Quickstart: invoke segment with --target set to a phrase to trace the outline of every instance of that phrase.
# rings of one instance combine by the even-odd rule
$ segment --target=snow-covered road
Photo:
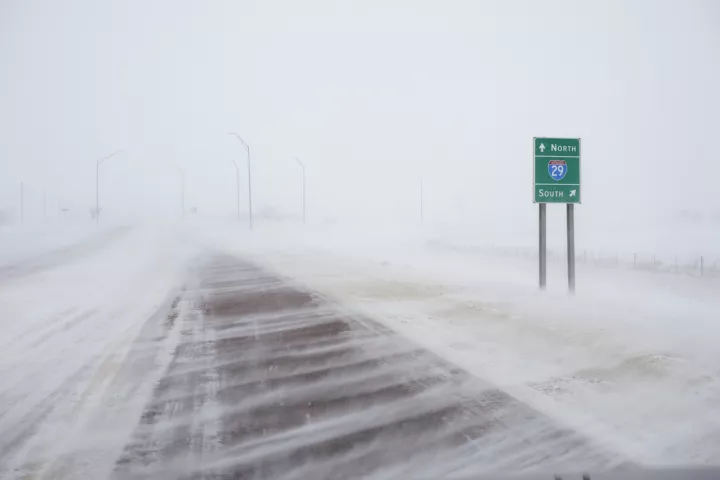
[[[276,479],[369,478],[463,478],[481,473],[535,470],[602,470],[628,463],[621,455],[601,448],[573,431],[561,427],[495,387],[469,375],[369,319],[362,317],[233,256],[203,258],[198,264],[184,297],[191,305],[189,314],[179,318],[182,339],[115,471],[115,478],[269,478]]]
[[[720,371],[715,339],[720,332],[715,280],[578,271],[578,295],[569,298],[559,287],[544,294],[536,292],[534,271],[525,264],[483,256],[438,252],[412,236],[362,238],[331,232],[257,230],[251,235],[239,228],[186,227],[138,228],[100,232],[75,246],[45,253],[0,281],[0,478],[176,478],[191,471],[210,477],[233,473],[264,478],[331,478],[374,474],[376,478],[475,474],[489,471],[602,469],[623,464],[669,465],[710,464],[720,455]],[[563,285],[560,271],[550,285]]]
[[[128,351],[146,322],[169,308],[173,293],[181,286],[184,278],[184,264],[181,260],[187,253],[168,233],[138,229],[124,234],[110,242],[103,238],[103,248],[96,249],[98,238],[90,240],[84,256],[74,253],[60,266],[54,254],[48,268],[35,268],[33,273],[4,282],[0,291],[1,330],[0,351],[0,477],[36,478],[67,450],[71,451],[94,437],[85,436],[87,423],[100,411],[106,411],[107,401],[118,396],[117,385],[109,389],[127,355]],[[117,448],[121,448],[125,439],[122,433],[122,417],[118,414],[117,430],[108,436],[108,442],[118,442]],[[134,418],[133,408],[142,408],[143,396],[139,395],[118,406],[128,410],[130,418]],[[148,372],[131,381],[149,382],[148,388],[152,387],[153,376]]]

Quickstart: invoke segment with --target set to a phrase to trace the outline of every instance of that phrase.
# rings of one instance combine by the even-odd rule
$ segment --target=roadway
[[[170,241],[173,235],[130,231],[101,246],[70,251],[6,275],[0,306],[4,314],[0,364],[0,479],[148,479],[181,478],[225,479],[418,478],[467,478],[486,473],[541,471],[600,471],[630,465],[623,456],[548,418],[490,384],[471,375],[366,316],[242,258],[214,253],[203,246]]]
[[[584,469],[602,470],[622,463],[614,453],[603,450],[580,435],[558,425],[494,387],[472,377],[367,318],[345,311],[342,307],[247,262],[233,257],[209,256],[196,263],[183,298],[186,313],[172,321],[179,322],[180,341],[115,468],[113,478],[368,478],[425,478],[538,469],[545,471]]]

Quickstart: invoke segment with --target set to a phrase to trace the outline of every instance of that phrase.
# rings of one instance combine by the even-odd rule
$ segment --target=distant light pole
[[[247,154],[248,183],[248,191],[249,219],[249,227],[252,231],[253,227],[252,197],[251,165],[250,158],[250,149],[247,143],[238,134],[233,132],[229,132],[228,135],[233,135],[242,143],[246,150]]]
[[[178,167],[176,167],[180,175],[181,179],[181,214],[183,218],[185,215],[185,172],[182,168]]]
[[[102,164],[114,156],[124,151],[123,150],[119,150],[111,154],[96,161],[96,204],[95,215],[96,223],[99,223],[100,208],[99,205],[99,169]]]
[[[303,220],[303,224],[306,225],[306,182],[305,167],[298,157],[293,157],[298,164],[301,168],[302,172],[302,202]]]

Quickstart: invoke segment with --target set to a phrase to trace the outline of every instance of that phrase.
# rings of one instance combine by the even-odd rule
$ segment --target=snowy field
[[[0,478],[87,478],[107,478],[139,428],[138,422],[154,396],[166,400],[157,389],[163,375],[188,368],[185,362],[202,360],[209,333],[193,326],[193,295],[202,297],[201,279],[189,282],[197,257],[211,252],[230,255],[262,266],[352,312],[360,312],[533,409],[618,457],[641,465],[712,465],[720,455],[720,355],[717,348],[720,281],[716,279],[578,267],[577,295],[568,296],[562,266],[551,265],[548,292],[538,293],[536,268],[532,262],[428,247],[428,234],[417,230],[352,231],[335,228],[293,228],[260,226],[250,235],[243,226],[188,224],[182,226],[101,230],[85,236],[77,232],[57,233],[68,241],[47,242],[5,261],[10,266],[33,260],[31,269],[3,279],[0,294]],[[170,403],[162,414],[170,418],[177,407]],[[177,357],[184,344],[190,348],[190,357]],[[207,398],[204,385],[192,398]]]

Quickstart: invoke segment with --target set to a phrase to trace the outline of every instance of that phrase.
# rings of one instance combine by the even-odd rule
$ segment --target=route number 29
[[[564,161],[560,160],[551,160],[548,165],[548,172],[552,179],[556,181],[560,181],[566,176],[567,170],[567,165]]]

